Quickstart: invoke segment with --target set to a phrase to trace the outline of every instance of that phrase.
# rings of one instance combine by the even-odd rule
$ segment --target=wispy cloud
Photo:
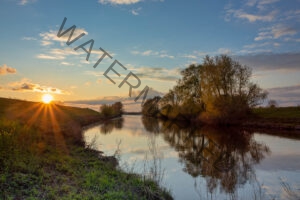
[[[296,34],[297,34],[297,30],[291,26],[286,25],[282,24],[278,24],[271,27],[263,28],[259,30],[261,31],[257,34],[259,35],[253,40],[258,41],[270,39],[277,39],[283,36],[292,36]]]
[[[26,41],[34,40],[38,40],[36,38],[32,37],[23,37],[22,40],[28,40]]]
[[[283,14],[284,16],[284,20],[295,20],[299,22],[300,20],[300,9],[296,9],[298,10],[291,10],[287,11]]]
[[[175,57],[171,55],[165,54],[160,54],[159,57],[161,58],[165,58],[174,59]]]
[[[242,3],[239,7],[236,7],[237,3],[236,5],[231,2],[225,6],[225,21],[229,21],[233,18],[241,19],[245,19],[250,22],[253,23],[259,21],[266,22],[270,22],[275,20],[279,12],[279,10],[274,10],[272,6],[272,4],[273,4],[280,1],[281,0],[247,0],[245,4]]]
[[[274,38],[278,38],[286,35],[294,35],[298,32],[292,27],[290,27],[286,25],[278,24],[280,25],[277,25],[273,27],[272,27],[271,31],[274,37]]]
[[[94,76],[97,77],[102,77],[103,76],[103,72],[99,71],[85,71],[85,74],[88,75]]]
[[[190,62],[185,66],[189,66],[191,64],[195,64],[201,60],[207,55],[213,56],[223,54],[232,54],[232,50],[229,48],[219,48],[216,50],[211,52],[199,51],[193,51],[192,53],[184,54],[183,54],[179,57],[187,58],[191,61],[192,59],[192,62]]]
[[[137,55],[147,56],[154,55],[159,55],[159,52],[150,50],[145,50],[147,51],[131,51],[132,54]]]
[[[57,37],[57,31],[51,30],[50,31],[42,33],[40,33],[41,40],[41,44],[44,46],[46,46],[52,44],[54,43],[52,42],[59,42],[63,43],[67,41],[71,32],[72,31],[70,31],[64,35],[60,36],[62,37]],[[78,36],[82,33],[86,33],[84,34],[88,35],[88,32],[85,30],[81,28],[76,28],[72,36],[72,38],[76,38]]]
[[[278,12],[279,11],[272,11],[266,14],[257,14],[249,13],[241,9],[237,10],[231,9],[227,11],[227,19],[231,18],[230,17],[230,16],[234,16],[236,18],[249,20],[247,21],[251,22],[262,21],[266,22],[270,22],[274,20]]]
[[[141,2],[141,0],[99,0],[98,2],[102,4],[107,4],[120,5],[124,4],[127,5],[131,4],[135,4],[139,2]]]
[[[127,69],[133,72],[136,76],[142,80],[146,80],[145,79],[149,80],[173,82],[179,79],[181,69],[179,68],[168,69],[163,67],[147,67],[149,66],[136,67],[132,65],[128,64],[127,66],[126,64]],[[94,76],[98,78],[101,77],[103,77],[103,72],[101,71],[86,71],[85,74]],[[119,77],[116,75],[111,75],[112,77],[114,76],[117,78],[124,79],[124,77]]]
[[[219,48],[217,52],[219,54],[230,54],[233,52],[228,48]]]
[[[35,2],[37,0],[20,0],[19,3],[19,5],[25,5],[29,3]]]
[[[291,42],[300,42],[299,27],[300,19],[300,10],[282,6],[279,4],[283,3],[279,0],[245,0],[246,3],[234,3],[232,1],[224,7],[225,13],[225,21],[230,21],[235,18],[237,23],[241,20],[251,23],[256,23],[257,29],[257,34],[253,38],[254,43],[244,45],[243,49],[239,50],[238,53],[247,54],[254,54],[252,53],[260,54],[264,52],[273,52],[279,50],[278,46],[284,48],[291,45]],[[296,5],[296,0],[291,0],[291,4]]]
[[[63,65],[68,66],[73,66],[74,64],[67,62],[62,62],[59,64]]]
[[[37,58],[41,59],[56,60],[62,60],[66,57],[63,56],[51,55],[42,54],[40,54],[36,56]]]
[[[256,6],[257,8],[263,10],[261,9],[265,9],[265,5],[266,6],[270,4],[273,4],[280,1],[281,0],[248,0],[248,3],[247,1],[246,5],[251,7]]]
[[[130,52],[134,55],[149,56],[154,56],[162,58],[166,58],[173,59],[176,58],[172,55],[167,54],[167,52],[163,50],[161,51],[145,50],[147,51],[138,51],[134,50],[136,51],[132,51]]]
[[[243,64],[247,65],[251,67],[255,70],[260,71],[282,70],[289,71],[300,71],[300,64],[299,66],[300,60],[300,53],[291,53],[271,54],[266,54],[262,53],[262,54],[249,55],[241,56],[236,56],[237,60],[239,61]]]
[[[139,77],[139,78],[144,79],[152,80],[167,81],[175,81],[179,79],[180,75],[180,68],[166,69],[168,68],[158,67],[132,67],[129,69]]]
[[[263,47],[270,45],[270,43],[269,42],[265,42],[263,43],[258,43],[246,45],[244,45],[244,48],[250,49],[254,48]]]
[[[196,51],[192,51],[194,52],[188,54],[184,54],[180,57],[182,57],[190,59],[196,59],[194,60],[199,59],[200,59],[204,57],[204,56],[210,54],[206,52]]]
[[[21,92],[35,92],[44,93],[61,94],[68,94],[70,93],[57,88],[48,86],[41,86],[40,84],[34,83],[30,80],[25,78],[20,81],[14,82],[8,84],[8,89],[11,90]]]
[[[2,65],[4,66],[0,66],[0,75],[13,74],[14,74],[18,71],[14,68],[10,67],[5,64]]]
[[[52,50],[51,48],[49,52],[54,55],[62,56],[75,55],[81,55],[86,53],[82,51],[75,51],[75,50],[71,48],[67,48],[61,49],[53,48]]]
[[[133,100],[140,94],[142,90],[134,90],[133,92],[132,90],[132,95],[130,98],[127,93],[123,95],[115,96],[109,96],[101,97],[96,99],[84,100],[80,100],[70,101],[67,103],[84,104],[94,105],[105,104],[111,104],[115,102],[120,101],[124,104],[126,105],[131,104],[135,104],[140,107],[138,108],[140,109],[142,98],[138,99],[140,100],[136,102]],[[150,87],[147,95],[147,99],[152,98],[156,96],[162,96],[166,93],[161,92]]]
[[[74,55],[78,56],[86,53],[82,51],[75,51],[72,49],[68,47],[68,48],[61,49],[55,48],[47,50],[47,53],[45,54],[38,54],[36,57],[40,59],[58,60],[62,60],[66,58],[67,56]]]
[[[140,12],[142,8],[140,6],[139,8],[133,9],[131,11],[132,14],[135,15],[139,15]]]

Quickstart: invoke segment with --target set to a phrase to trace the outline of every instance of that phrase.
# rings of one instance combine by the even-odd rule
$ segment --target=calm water
[[[225,129],[221,130],[210,128],[189,128],[184,124],[177,124],[169,122],[162,122],[155,119],[143,118],[139,116],[125,116],[121,119],[115,120],[85,130],[84,135],[86,143],[95,149],[103,151],[105,155],[113,155],[119,148],[120,167],[126,171],[139,173],[154,178],[163,186],[170,190],[175,199],[282,199],[300,199],[300,140],[281,137],[258,133],[232,129]]]

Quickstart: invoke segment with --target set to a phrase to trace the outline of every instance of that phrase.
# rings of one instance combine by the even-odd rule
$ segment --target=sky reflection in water
[[[114,120],[107,123],[90,128],[83,133],[87,144],[92,144],[93,148],[103,151],[107,155],[114,154],[120,141],[120,165],[123,170],[132,171],[148,175],[160,182],[164,186],[170,189],[175,199],[272,199],[298,198],[300,186],[300,163],[299,140],[279,137],[233,129],[197,128],[190,127],[183,123],[179,124],[136,116],[126,116],[120,119]],[[286,190],[288,185],[291,191]]]

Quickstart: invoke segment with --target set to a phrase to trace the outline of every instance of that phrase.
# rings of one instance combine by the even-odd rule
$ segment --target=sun
[[[53,98],[53,96],[49,94],[44,94],[42,97],[42,99],[43,103],[48,104],[52,102]]]

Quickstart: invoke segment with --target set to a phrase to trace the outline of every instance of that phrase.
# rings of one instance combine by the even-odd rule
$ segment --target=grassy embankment
[[[300,130],[300,108],[299,106],[297,107],[289,107],[267,108],[257,108],[253,109],[253,115],[246,120],[247,121],[243,123],[244,126],[248,126],[262,128],[268,128],[286,130]]]
[[[171,199],[167,192],[159,188],[157,184],[138,175],[125,173],[113,167],[112,164],[99,159],[98,152],[85,148],[81,132],[81,127],[101,120],[99,113],[88,109],[75,108],[56,105],[45,105],[41,103],[37,103],[8,99],[0,98],[0,199]]]

